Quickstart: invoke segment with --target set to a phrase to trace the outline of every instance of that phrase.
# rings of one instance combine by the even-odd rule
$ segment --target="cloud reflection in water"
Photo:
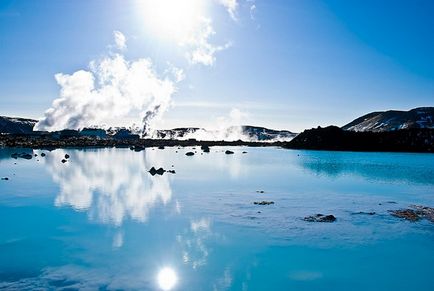
[[[109,223],[119,226],[126,219],[130,218],[142,222],[146,221],[150,210],[159,202],[166,204],[171,200],[172,192],[168,175],[151,177],[147,171],[150,167],[162,165],[157,151],[148,150],[138,153],[127,150],[113,149],[97,149],[93,150],[75,150],[67,153],[71,156],[68,162],[64,164],[60,162],[63,158],[66,152],[65,150],[57,150],[47,155],[46,163],[54,181],[60,185],[60,192],[55,200],[55,206],[70,206],[77,210],[88,212],[91,219],[105,223]]]

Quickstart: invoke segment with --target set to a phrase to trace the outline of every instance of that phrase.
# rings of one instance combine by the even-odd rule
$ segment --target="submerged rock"
[[[27,159],[29,160],[33,158],[34,157],[30,154],[23,153],[19,155],[20,158]]]
[[[397,204],[397,202],[393,201],[385,201],[387,202],[379,203],[379,205],[388,204]]]
[[[228,154],[234,154],[234,152],[229,150],[226,150],[225,153],[226,154],[230,155]]]
[[[192,156],[195,154],[192,152],[188,152],[184,155],[188,156]]]
[[[15,153],[11,154],[11,157],[15,159],[19,158],[28,159],[28,160],[32,159],[33,155],[31,154],[26,153],[22,153],[18,154],[19,153]]]
[[[415,209],[418,214],[419,215],[424,218],[432,222],[434,222],[434,208],[423,206],[417,205],[413,205],[409,207],[411,207]]]
[[[412,222],[415,222],[422,219],[426,219],[432,222],[434,222],[434,208],[429,207],[425,206],[415,205],[410,205],[411,209],[409,209],[389,210],[389,213],[393,216],[401,218],[408,220]]]
[[[256,201],[252,204],[259,205],[270,205],[275,203],[272,201],[259,201],[261,202]]]
[[[255,192],[263,194],[264,193],[266,192],[263,190],[258,190]]]
[[[336,217],[334,215],[330,215],[316,214],[317,215],[313,215],[305,217],[304,220],[308,222],[332,222],[336,221]]]
[[[375,212],[368,212],[361,211],[352,213],[354,215],[374,215],[377,213]]]
[[[420,220],[421,218],[417,213],[417,212],[411,209],[402,209],[398,210],[389,210],[390,214],[393,216],[414,222]]]
[[[149,171],[149,172],[152,176],[157,175],[162,175],[167,171],[162,168],[156,169],[154,168],[156,167],[152,167]]]

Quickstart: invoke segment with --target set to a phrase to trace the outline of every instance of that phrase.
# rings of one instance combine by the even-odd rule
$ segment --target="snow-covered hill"
[[[286,130],[275,130],[262,127],[252,126],[233,126],[231,127],[219,130],[209,130],[201,128],[195,128],[191,127],[185,128],[178,128],[167,130],[157,130],[152,133],[152,138],[163,139],[189,139],[191,138],[199,140],[226,140],[261,141],[288,141],[295,137],[297,134]]]
[[[19,134],[31,133],[33,130],[33,128],[37,121],[32,119],[26,119],[22,118],[10,117],[0,116],[0,133]]]
[[[367,131],[377,132],[392,131],[400,129],[419,128],[434,128],[434,107],[421,107],[406,111],[399,111],[393,110],[381,112],[373,112],[360,117],[341,128],[346,130],[362,132]]]

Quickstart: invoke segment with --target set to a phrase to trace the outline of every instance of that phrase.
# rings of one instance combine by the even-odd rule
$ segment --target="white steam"
[[[122,54],[112,53],[100,60],[91,61],[88,70],[80,70],[70,75],[59,73],[54,76],[61,89],[59,98],[53,101],[52,107],[45,112],[45,116],[36,124],[35,130],[45,130],[78,129],[89,126],[106,124],[111,125],[119,125],[119,120],[126,119],[136,115],[134,122],[140,124],[142,118],[148,116],[146,125],[159,118],[167,109],[171,102],[171,97],[176,90],[175,82],[182,79],[182,71],[176,71],[175,81],[168,77],[162,78],[155,71],[150,59],[140,59],[133,61],[127,61]],[[118,48],[125,48],[125,37],[119,32],[115,32],[115,41]]]

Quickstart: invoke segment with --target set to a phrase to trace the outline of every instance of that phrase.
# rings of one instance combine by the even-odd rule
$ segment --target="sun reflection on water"
[[[158,283],[159,287],[163,290],[169,290],[173,289],[176,285],[178,281],[178,277],[176,273],[172,268],[168,267],[163,267],[159,272],[157,278]]]

